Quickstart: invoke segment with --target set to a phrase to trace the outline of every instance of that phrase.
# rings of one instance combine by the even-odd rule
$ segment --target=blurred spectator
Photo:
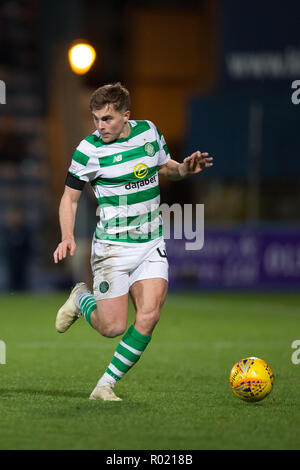
[[[15,207],[8,209],[5,219],[5,224],[3,228],[4,242],[4,253],[8,274],[8,289],[14,291],[23,291],[27,289],[28,285],[28,266],[32,250],[30,233],[27,226],[26,226],[22,210],[18,207]]]
[[[15,128],[15,124],[16,116],[11,112],[7,112],[0,117],[1,128],[0,135],[0,145],[1,163],[8,162],[12,164],[17,164],[21,162],[24,158],[24,154],[26,149],[26,142],[24,138]]]

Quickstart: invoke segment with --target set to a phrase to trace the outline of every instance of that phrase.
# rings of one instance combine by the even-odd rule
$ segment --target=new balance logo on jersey
[[[116,155],[114,158],[113,163],[122,161],[122,154],[118,154],[120,155]]]

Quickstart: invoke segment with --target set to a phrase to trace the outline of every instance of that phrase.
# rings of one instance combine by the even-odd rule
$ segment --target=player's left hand
[[[206,152],[202,153],[199,151],[197,151],[192,154],[184,159],[182,165],[183,165],[181,173],[184,176],[188,176],[193,174],[197,174],[205,168],[213,166],[213,157],[209,157],[209,154]]]

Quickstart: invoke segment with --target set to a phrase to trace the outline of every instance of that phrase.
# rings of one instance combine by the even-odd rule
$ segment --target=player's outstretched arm
[[[192,154],[184,159],[182,163],[179,163],[174,160],[170,160],[165,164],[159,167],[159,175],[164,177],[172,181],[176,181],[181,180],[191,175],[196,174],[203,170],[205,168],[211,167],[213,164],[213,157],[209,157],[209,155],[207,152],[203,153],[197,151]]]
[[[67,257],[68,251],[72,257],[73,256],[76,248],[76,245],[74,237],[74,227],[77,208],[78,201],[82,192],[66,186],[65,190],[60,203],[59,210],[59,219],[61,231],[61,241],[58,245],[53,255],[55,264]]]

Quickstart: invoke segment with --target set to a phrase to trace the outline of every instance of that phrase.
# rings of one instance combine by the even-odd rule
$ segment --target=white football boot
[[[59,333],[63,333],[82,315],[79,308],[76,303],[76,299],[78,294],[86,292],[91,292],[86,284],[82,282],[83,283],[77,283],[72,290],[68,299],[65,303],[59,310],[57,314],[56,319],[55,325],[56,329]]]
[[[113,390],[113,385],[110,383],[105,383],[101,385],[97,385],[90,395],[89,399],[92,400],[115,401],[122,401],[122,399],[116,396]]]

